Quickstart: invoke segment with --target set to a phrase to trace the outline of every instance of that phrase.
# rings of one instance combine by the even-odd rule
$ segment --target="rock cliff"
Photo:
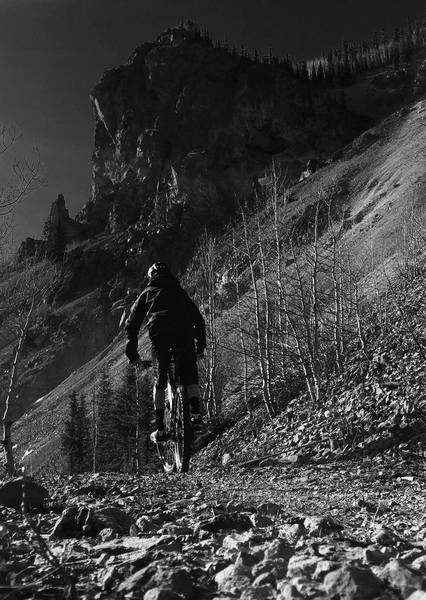
[[[299,174],[302,166],[311,156],[327,156],[355,135],[366,122],[344,108],[332,95],[314,89],[296,77],[286,64],[264,64],[217,47],[190,25],[165,31],[155,42],[140,45],[126,65],[106,72],[91,95],[96,119],[92,198],[77,219],[87,222],[92,233],[107,229],[114,232],[139,220],[148,233],[169,229],[179,235],[180,242],[191,241],[199,230],[207,225],[212,228],[220,226],[233,211],[237,197],[246,199],[251,196],[259,178],[273,158],[285,165],[290,174]]]

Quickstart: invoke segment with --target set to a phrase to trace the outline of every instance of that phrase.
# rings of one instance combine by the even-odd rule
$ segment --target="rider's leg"
[[[201,404],[198,381],[198,373],[194,342],[192,339],[186,341],[179,350],[176,357],[179,362],[179,372],[181,376],[181,383],[185,386],[191,413],[191,419],[194,426],[199,427],[202,425]]]
[[[167,377],[170,361],[170,350],[168,344],[164,345],[153,339],[152,350],[152,354],[154,370],[154,381],[153,396],[156,424],[156,431],[152,434],[156,436],[164,434],[165,430],[164,421],[165,397],[165,392],[167,385]]]
[[[186,390],[190,405],[191,411],[193,413],[199,414],[201,412],[200,403],[200,398],[199,387],[198,383],[193,383],[186,386]]]

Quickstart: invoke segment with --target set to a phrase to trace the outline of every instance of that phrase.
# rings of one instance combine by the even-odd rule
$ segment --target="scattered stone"
[[[250,540],[252,536],[250,531],[242,533],[234,533],[226,535],[223,539],[222,543],[222,547],[228,549],[233,550],[237,550],[239,551],[243,549],[247,549],[249,546]]]
[[[304,576],[305,577],[313,574],[315,571],[319,562],[323,562],[319,557],[313,556],[302,555],[296,554],[290,558],[288,564],[287,577],[291,578],[296,577]]]
[[[278,600],[297,600],[304,597],[301,593],[300,593],[295,585],[290,583],[286,583],[282,589],[281,587],[280,595],[278,596]]]
[[[193,533],[193,528],[191,528],[187,526],[171,525],[167,525],[158,531],[159,534],[168,534],[174,536],[183,536],[192,535]]]
[[[0,485],[0,505],[19,510],[21,509],[23,486],[23,476],[9,481]],[[44,487],[28,478],[26,478],[25,483],[26,509],[38,509],[42,507],[46,498],[49,496],[48,490]]]
[[[283,579],[287,573],[287,567],[288,561],[284,559],[277,559],[273,560],[263,560],[254,566],[252,570],[252,577],[256,578],[263,574],[268,573],[272,574],[275,578],[277,580]]]
[[[118,574],[117,569],[115,566],[114,566],[107,568],[102,574],[101,572],[100,580],[101,586],[103,590],[109,590],[112,585]]]
[[[240,531],[247,531],[252,527],[252,523],[247,515],[236,513],[225,513],[217,515],[206,521],[202,521],[196,525],[194,532],[195,533],[200,530],[203,531],[207,531],[212,533],[228,529]]]
[[[294,549],[283,539],[279,538],[267,544],[265,551],[265,560],[283,559],[288,561],[294,553]]]
[[[383,526],[378,526],[372,536],[372,541],[383,546],[392,546],[396,544],[400,540],[399,536],[392,531],[388,528]]]
[[[334,532],[338,532],[342,530],[343,526],[335,521],[329,517],[310,516],[306,517],[303,524],[310,536],[315,537],[320,537]]]
[[[403,598],[407,598],[414,591],[423,589],[423,584],[426,588],[426,579],[420,573],[406,567],[397,559],[393,559],[384,567],[381,573],[381,578],[389,582],[390,585],[400,590]]]
[[[132,523],[131,518],[121,509],[114,507],[103,507],[88,511],[82,530],[84,535],[91,536],[97,536],[102,529],[110,529],[115,533],[123,535],[124,534],[129,534],[129,530]]]
[[[158,565],[149,565],[136,572],[121,583],[118,588],[118,592],[125,593],[129,593],[135,590],[146,590],[154,588],[171,590],[175,593],[186,597],[191,595],[193,591],[193,587],[191,578],[187,570],[179,567],[171,567]]]
[[[251,587],[245,590],[240,597],[241,600],[269,600],[275,597],[276,595],[274,588],[269,584],[264,585],[256,587]]]
[[[124,594],[133,592],[135,590],[145,590],[147,587],[157,568],[153,565],[149,565],[132,574],[130,577],[128,577],[118,586],[117,591],[120,593]]]
[[[265,528],[273,525],[274,523],[273,519],[272,519],[266,515],[254,513],[249,517],[251,522],[254,527],[265,527]]]
[[[255,556],[248,552],[242,551],[237,555],[235,563],[235,569],[246,570],[244,569],[250,570],[253,565],[256,564],[256,560]]]
[[[411,566],[412,568],[420,571],[426,574],[426,554],[423,554],[415,559],[412,563]]]
[[[106,542],[111,540],[114,539],[115,535],[113,530],[111,529],[113,528],[104,528],[106,529],[102,529],[99,533],[99,538],[103,541],[101,542]]]
[[[381,547],[377,545],[373,545],[368,547],[363,550],[363,562],[368,564],[375,565],[381,565],[388,561],[390,553],[386,552],[386,548]]]
[[[250,572],[248,569],[236,568],[235,565],[230,565],[215,575],[215,581],[220,592],[228,592],[232,594],[239,595],[244,588],[248,587],[251,581],[249,576]]]
[[[335,596],[342,600],[368,600],[376,597],[384,588],[384,584],[371,570],[350,565],[345,565],[338,570],[332,571],[325,576],[324,583],[324,589],[331,598]]]
[[[411,548],[397,556],[397,558],[401,559],[402,562],[412,562],[419,557],[425,555],[425,549],[423,548]]]
[[[154,536],[148,538],[146,537],[140,538],[136,536],[128,536],[116,539],[94,546],[89,553],[93,556],[98,556],[104,553],[114,556],[135,552],[145,552],[154,547],[158,546],[160,538]]]
[[[257,512],[261,514],[265,514],[269,516],[275,516],[275,517],[279,515],[281,511],[281,506],[275,503],[271,502],[266,502],[261,504],[256,508]]]
[[[75,492],[76,495],[90,495],[96,497],[101,497],[99,498],[105,497],[107,490],[105,486],[99,484],[93,483],[89,483],[78,488]]]
[[[272,572],[265,572],[256,577],[252,584],[254,587],[263,586],[267,584],[269,584],[275,587],[276,583],[276,579]]]
[[[306,455],[300,454],[293,454],[289,455],[283,454],[280,458],[280,462],[285,464],[294,465],[303,465],[308,463],[310,459],[310,457]]]
[[[72,506],[65,509],[62,514],[59,518],[54,525],[53,529],[50,534],[51,539],[58,538],[62,539],[74,537],[79,537],[81,534],[81,528],[78,523],[77,520],[79,510],[77,506]]]
[[[50,536],[52,538],[60,538],[79,537],[83,535],[91,537],[96,537],[103,530],[109,530],[114,534],[128,534],[132,522],[129,516],[122,510],[115,507],[101,507],[97,508],[72,506],[64,510],[61,516],[55,524]]]
[[[336,561],[323,560],[319,560],[316,565],[313,574],[313,579],[323,579],[326,574],[334,570],[338,569],[340,565]]]
[[[305,531],[303,525],[297,524],[284,524],[278,528],[278,533],[279,537],[286,539],[292,546],[304,535]]]
[[[224,467],[228,465],[232,460],[232,455],[229,453],[225,453],[222,458],[222,466]]]
[[[138,517],[135,523],[136,527],[138,528],[140,532],[144,532],[143,533],[156,531],[156,527],[154,522],[153,524],[153,519],[146,515],[141,515],[143,516]]]
[[[143,600],[182,600],[182,596],[177,593],[173,590],[166,588],[152,588],[146,592],[143,597]]]

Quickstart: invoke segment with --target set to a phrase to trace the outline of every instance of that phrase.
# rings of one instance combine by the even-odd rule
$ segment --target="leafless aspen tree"
[[[281,376],[284,377],[286,372],[286,348],[288,333],[288,323],[285,316],[284,305],[284,273],[282,255],[284,249],[280,239],[279,204],[281,198],[283,202],[283,210],[285,210],[287,202],[287,196],[283,185],[280,181],[280,177],[273,161],[271,172],[271,181],[269,195],[270,202],[273,215],[274,242],[275,248],[275,261],[277,294],[277,308],[278,326],[277,331]]]
[[[12,475],[15,469],[11,434],[12,426],[11,410],[16,388],[19,367],[27,335],[32,325],[38,309],[45,303],[48,297],[57,284],[59,276],[57,266],[45,261],[39,263],[34,262],[27,265],[0,289],[0,303],[5,324],[16,340],[17,344],[13,354],[12,364],[9,373],[8,387],[5,398],[5,406],[2,420],[3,430],[2,441],[6,455],[6,462],[7,472]]]
[[[245,337],[245,332],[243,328],[243,324],[241,302],[241,294],[239,281],[238,264],[238,254],[234,235],[233,234],[232,239],[234,270],[234,277],[236,293],[236,303],[239,331],[239,336],[243,361],[243,373],[244,399],[245,405],[250,416],[252,413],[249,402],[248,395],[248,362],[247,347]]]
[[[204,398],[207,408],[208,415],[210,419],[218,418],[220,414],[221,391],[217,381],[218,374],[217,370],[218,348],[217,315],[216,285],[218,252],[218,244],[216,238],[206,233],[202,237],[195,257],[199,278],[197,289],[197,294],[199,297],[201,306],[206,316],[208,341],[207,348],[206,373],[206,385],[204,394]]]
[[[254,296],[255,308],[256,336],[258,356],[258,364],[262,382],[262,393],[263,399],[268,415],[272,419],[275,413],[271,396],[271,389],[269,375],[269,369],[267,365],[267,357],[265,356],[264,337],[264,324],[261,313],[261,304],[259,286],[255,270],[255,264],[258,257],[258,253],[253,251],[251,246],[246,213],[241,205],[240,210],[242,221],[245,251],[249,266]]]

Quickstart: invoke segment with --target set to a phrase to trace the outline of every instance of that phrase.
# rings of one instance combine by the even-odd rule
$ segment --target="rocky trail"
[[[11,508],[1,509],[0,542],[0,596],[3,600],[70,598],[82,599],[99,598],[159,600],[237,598],[248,600],[312,598],[366,599],[371,598],[420,600],[426,597],[426,513],[425,506],[426,464],[423,458],[394,458],[378,455],[355,461],[265,464],[229,464],[208,469],[195,465],[190,475],[163,475],[139,476],[108,474],[83,475],[45,482],[49,495],[43,510],[26,516]]]
[[[304,393],[291,400],[277,417],[268,422],[260,405],[250,417],[241,415],[193,456],[189,475],[134,475],[106,473],[74,475],[37,475],[45,490],[29,480],[24,488],[34,508],[27,514],[21,508],[22,482],[0,485],[0,599],[81,600],[107,599],[176,600],[232,599],[255,600],[311,598],[329,598],[337,600],[392,599],[426,600],[426,446],[424,332],[424,269],[406,290],[395,291],[387,313],[388,322],[377,329],[375,313],[366,329],[366,352],[355,349],[347,358],[344,371],[332,374],[325,384],[323,404],[312,407]]]

